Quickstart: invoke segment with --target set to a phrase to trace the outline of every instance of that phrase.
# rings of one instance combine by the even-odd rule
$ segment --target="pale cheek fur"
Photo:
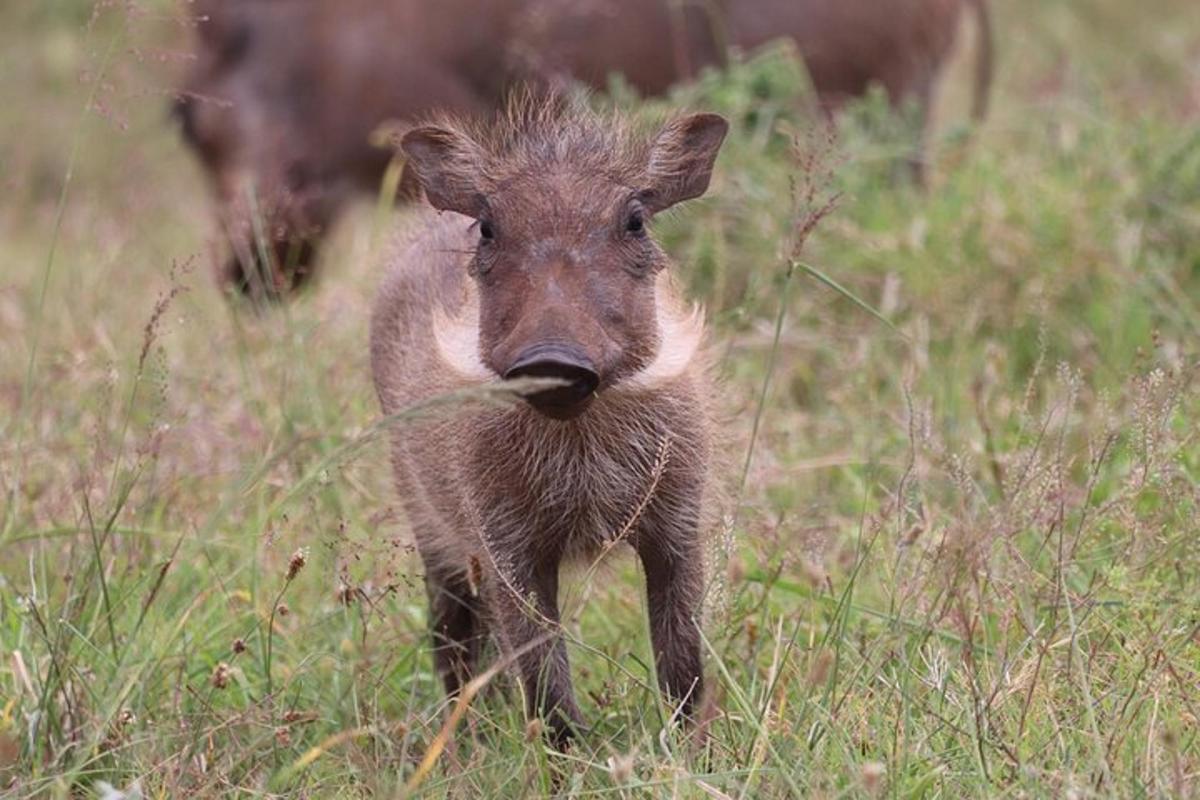
[[[681,301],[665,271],[659,276],[656,288],[656,313],[659,331],[659,347],[651,362],[617,386],[641,390],[654,388],[683,374],[692,363],[703,342],[704,326],[704,315],[701,307]]]
[[[479,348],[478,306],[476,297],[472,297],[470,301],[465,303],[458,316],[451,316],[442,309],[435,310],[433,318],[433,328],[438,357],[444,366],[462,379],[469,382],[485,382],[498,378],[484,363]]]
[[[613,388],[618,391],[624,388],[643,390],[653,388],[679,376],[687,370],[702,343],[704,328],[704,313],[698,305],[687,306],[677,300],[674,293],[664,277],[657,288],[656,311],[659,330],[659,348],[651,362]],[[486,365],[479,350],[478,298],[473,291],[470,300],[463,305],[459,314],[453,317],[440,308],[435,311],[433,328],[439,359],[445,367],[465,381],[486,382],[498,378]]]
[[[633,374],[615,388],[627,387],[641,389],[650,389],[679,376],[687,370],[699,348],[702,340],[704,319],[702,310],[696,305],[690,309],[664,308],[661,302],[658,310],[659,322],[660,346],[652,361],[643,369]]]

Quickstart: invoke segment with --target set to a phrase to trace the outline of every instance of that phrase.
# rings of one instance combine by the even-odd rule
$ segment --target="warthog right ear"
[[[651,145],[644,204],[654,213],[702,195],[708,187],[716,157],[728,131],[728,122],[718,114],[701,113],[675,119],[667,124],[656,137]]]
[[[411,169],[422,187],[431,205],[440,210],[450,210],[476,219],[484,209],[485,198],[477,182],[479,173],[476,145],[461,134],[439,127],[420,127],[409,132],[402,138],[401,147],[407,159],[406,169]]]

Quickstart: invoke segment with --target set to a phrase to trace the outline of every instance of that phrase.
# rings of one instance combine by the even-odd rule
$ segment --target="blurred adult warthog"
[[[979,49],[976,113],[983,114],[992,67],[986,0],[439,0],[198,0],[195,6],[196,58],[177,95],[176,110],[185,138],[201,160],[214,186],[220,220],[233,254],[219,262],[221,280],[242,289],[272,295],[286,291],[310,274],[321,235],[355,194],[376,190],[392,153],[370,144],[370,133],[385,121],[411,122],[437,109],[476,114],[500,107],[506,88],[523,80],[550,87],[575,79],[593,87],[605,87],[611,73],[621,73],[642,93],[659,93],[705,66],[720,65],[729,45],[748,50],[777,38],[791,38],[806,61],[821,103],[830,110],[878,82],[896,105],[912,97],[925,112],[960,25],[963,5],[975,5],[984,34]]]
[[[622,73],[631,85],[644,92],[657,93],[693,75],[702,67],[722,64],[730,46],[749,51],[774,40],[791,39],[805,63],[820,103],[828,111],[836,111],[846,100],[863,95],[873,84],[882,85],[894,107],[915,100],[926,129],[936,87],[961,29],[964,6],[973,8],[979,31],[976,53],[973,117],[981,119],[986,111],[992,78],[993,45],[988,0],[546,0],[527,4],[513,47],[528,71],[561,81],[578,80],[602,87],[611,73]]]
[[[497,125],[473,127],[450,120],[408,132],[402,146],[432,206],[446,213],[426,217],[390,268],[372,316],[370,358],[383,411],[390,415],[439,396],[514,378],[552,380],[516,406],[477,404],[452,407],[396,426],[392,435],[393,467],[426,570],[436,666],[451,694],[469,679],[490,632],[515,659],[530,714],[546,719],[553,741],[563,745],[580,723],[559,624],[559,564],[573,557],[595,557],[620,544],[632,545],[645,568],[651,631],[660,684],[683,717],[691,717],[703,687],[698,621],[704,574],[703,533],[713,505],[714,395],[702,349],[703,319],[673,291],[667,258],[648,231],[655,214],[705,192],[727,125],[712,113],[679,117],[648,140],[629,131],[620,120],[598,119],[585,109],[519,104]]]
[[[993,74],[993,36],[988,0],[730,0],[730,38],[741,47],[751,48],[784,34],[792,38],[803,58],[820,102],[829,111],[834,111],[847,100],[864,94],[874,83],[883,86],[894,108],[914,101],[920,117],[920,140],[913,162],[918,180],[925,178],[927,146],[937,85],[953,52],[965,8],[972,8],[977,28],[972,118],[980,122],[987,112]]]
[[[510,17],[510,0],[300,0],[200,0],[194,5],[195,59],[178,92],[175,109],[185,140],[197,155],[212,182],[221,226],[233,252],[219,263],[220,280],[246,291],[271,295],[288,290],[308,277],[321,235],[355,193],[376,190],[392,153],[370,143],[371,132],[388,119],[410,120],[438,109],[477,113],[494,107],[506,81],[498,70],[504,43],[495,37]]]

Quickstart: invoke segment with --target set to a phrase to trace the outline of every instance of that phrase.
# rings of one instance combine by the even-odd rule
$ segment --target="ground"
[[[1200,791],[1200,24],[1191,0],[1012,0],[995,3],[999,76],[990,117],[978,128],[966,123],[969,43],[946,78],[927,189],[915,187],[902,168],[911,134],[874,96],[848,110],[833,142],[800,111],[805,79],[785,53],[766,53],[663,102],[640,103],[615,87],[618,105],[647,119],[677,104],[723,112],[734,126],[708,197],[657,224],[682,280],[710,312],[729,424],[731,513],[717,540],[705,641],[712,717],[703,743],[668,728],[654,684],[638,570],[626,557],[572,580],[563,597],[578,692],[592,727],[567,757],[547,752],[503,676],[490,683],[446,736],[449,711],[431,667],[420,572],[389,476],[367,364],[366,316],[394,216],[385,203],[363,207],[337,231],[319,283],[292,303],[263,311],[223,299],[210,276],[213,241],[206,187],[165,116],[171,78],[186,58],[177,8],[165,2],[91,4],[67,0],[0,9],[0,792],[22,797],[229,795],[503,797],[551,793],[632,797],[1189,797]],[[795,228],[809,188],[839,202],[796,253]]]

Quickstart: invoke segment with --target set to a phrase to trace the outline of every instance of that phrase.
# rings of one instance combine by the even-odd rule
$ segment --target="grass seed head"
[[[291,746],[292,742],[291,735],[289,729],[283,725],[275,729],[274,734],[277,744],[281,747],[287,748]]]
[[[307,563],[308,555],[307,548],[299,548],[294,552],[289,560],[286,578],[289,581],[293,580],[301,571]]]
[[[628,783],[633,776],[635,761],[634,755],[631,753],[626,754],[610,756],[607,761],[607,765],[615,783],[619,785],[624,785]]]
[[[810,686],[814,687],[824,685],[828,679],[833,660],[833,654],[831,650],[827,649],[821,649],[813,659],[807,677],[807,681]]]
[[[226,662],[219,662],[214,669],[211,679],[212,684],[215,689],[224,689],[228,686],[231,675],[231,669]]]
[[[886,771],[885,765],[880,762],[869,762],[861,765],[861,779],[864,790],[869,794],[876,797],[881,792]]]

